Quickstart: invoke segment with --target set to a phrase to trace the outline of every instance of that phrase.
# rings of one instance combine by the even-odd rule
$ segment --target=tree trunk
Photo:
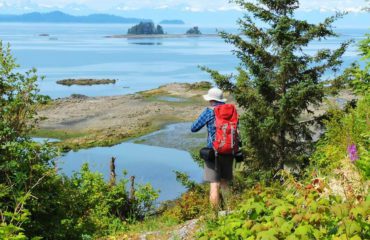
[[[116,177],[115,166],[115,162],[116,158],[112,157],[110,165],[110,186],[115,186],[116,184]]]

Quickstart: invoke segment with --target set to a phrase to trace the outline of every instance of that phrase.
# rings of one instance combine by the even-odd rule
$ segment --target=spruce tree
[[[202,68],[209,73],[219,87],[232,93],[243,112],[240,120],[241,130],[246,157],[261,167],[281,169],[288,162],[302,162],[308,159],[313,147],[313,134],[312,127],[316,122],[315,118],[302,120],[302,114],[313,114],[311,107],[321,104],[324,97],[324,84],[321,77],[328,71],[337,72],[342,62],[341,58],[350,42],[343,43],[335,50],[321,49],[313,54],[308,54],[304,49],[314,40],[323,40],[328,37],[333,37],[337,36],[333,29],[333,22],[344,15],[344,13],[338,13],[318,24],[312,24],[304,20],[296,19],[294,14],[299,7],[299,0],[258,0],[253,2],[242,0],[232,0],[247,12],[238,22],[240,29],[240,34],[232,34],[225,32],[220,32],[220,36],[235,47],[234,53],[240,61],[237,73],[225,75],[206,67]],[[256,20],[261,21],[263,26],[256,25]]]

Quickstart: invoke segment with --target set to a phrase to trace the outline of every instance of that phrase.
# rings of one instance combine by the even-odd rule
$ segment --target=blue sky
[[[37,11],[45,12],[57,10],[76,15],[84,15],[92,13],[109,13],[122,16],[131,17],[150,18],[156,21],[163,19],[181,19],[190,24],[196,23],[209,25],[213,23],[227,25],[234,24],[236,19],[241,15],[240,9],[226,0],[0,0],[0,12],[4,14],[16,14]],[[342,25],[346,27],[351,25],[365,27],[370,27],[370,14],[364,12],[362,8],[370,6],[370,2],[365,0],[301,0],[299,13],[304,19],[306,15],[311,20],[320,20],[336,11],[347,11],[351,13],[350,20],[342,21]]]

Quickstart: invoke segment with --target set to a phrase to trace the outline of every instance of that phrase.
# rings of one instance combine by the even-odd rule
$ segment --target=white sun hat
[[[224,98],[223,97],[223,93],[221,89],[215,87],[210,89],[209,90],[207,95],[203,95],[203,97],[206,101],[210,101],[212,100],[220,102],[225,102],[228,100]]]

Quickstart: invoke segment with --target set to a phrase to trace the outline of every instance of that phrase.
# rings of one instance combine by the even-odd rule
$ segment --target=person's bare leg
[[[210,183],[210,201],[212,208],[218,211],[220,199],[220,192],[219,194],[220,183],[218,182],[214,182]]]
[[[220,184],[220,188],[221,186],[222,191],[227,191],[228,189],[228,181],[224,179],[221,179]]]
[[[229,201],[229,190],[228,181],[224,179],[221,179],[220,183],[220,187],[223,201],[224,205],[224,206],[226,209],[227,212],[229,209],[229,205],[228,207]]]

